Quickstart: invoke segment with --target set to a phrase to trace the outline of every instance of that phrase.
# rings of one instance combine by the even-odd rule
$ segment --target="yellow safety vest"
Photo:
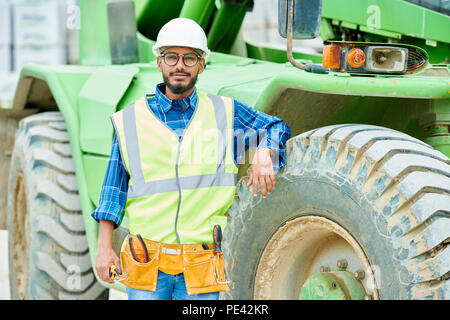
[[[226,219],[224,215],[233,202],[236,188],[236,180],[238,169],[233,158],[233,99],[198,92],[198,104],[181,138],[155,115],[148,105],[145,96],[112,115],[112,122],[119,141],[121,156],[130,178],[125,209],[125,213],[129,222],[129,231],[133,234],[140,234],[145,238],[169,244],[178,244],[213,243],[213,228],[215,224],[220,224],[223,230],[226,224]]]

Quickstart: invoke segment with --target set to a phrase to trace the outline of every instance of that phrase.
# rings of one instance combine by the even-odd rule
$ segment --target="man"
[[[255,152],[247,186],[253,189],[254,196],[258,196],[258,187],[264,199],[276,185],[274,170],[279,169],[285,162],[285,142],[290,136],[290,128],[280,119],[254,110],[243,103],[229,98],[205,94],[196,90],[195,85],[198,75],[203,72],[209,51],[205,33],[199,25],[190,19],[178,18],[169,22],[160,30],[153,51],[157,57],[158,70],[162,73],[164,82],[157,85],[155,95],[148,95],[113,115],[112,121],[116,131],[98,208],[91,215],[99,224],[98,252],[96,259],[96,271],[101,279],[111,283],[109,276],[110,265],[116,265],[123,275],[129,299],[218,299],[219,291],[228,291],[227,281],[224,277],[223,255],[213,253],[213,227],[218,224],[225,228],[226,219],[224,215],[234,200],[238,163],[253,141],[260,140]],[[122,221],[124,214],[128,216],[130,234],[121,251],[122,265],[111,247],[112,232]],[[216,275],[208,275],[209,270],[216,270]]]

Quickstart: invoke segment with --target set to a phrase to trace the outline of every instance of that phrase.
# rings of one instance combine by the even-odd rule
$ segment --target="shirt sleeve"
[[[115,222],[115,229],[120,225],[123,219],[125,206],[127,197],[127,192],[129,177],[123,164],[120,153],[118,140],[115,134],[111,150],[111,153],[103,184],[101,192],[98,206],[91,215],[98,223],[101,220],[109,220]]]
[[[239,101],[234,100],[235,113],[234,116],[234,154],[236,164],[244,163],[245,153],[250,147],[263,148],[263,147],[270,148],[273,152],[272,159],[275,170],[279,170],[284,166],[286,159],[285,143],[291,137],[291,129],[283,120],[275,116],[272,116],[256,110]]]

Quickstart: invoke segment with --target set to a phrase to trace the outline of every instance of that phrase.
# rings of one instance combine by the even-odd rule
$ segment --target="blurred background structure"
[[[79,0],[0,0],[0,107],[8,108],[11,103],[20,70],[27,63],[52,64],[76,64],[78,52],[79,4]]]

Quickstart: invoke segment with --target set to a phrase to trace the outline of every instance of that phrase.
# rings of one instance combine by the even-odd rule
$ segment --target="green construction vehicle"
[[[160,28],[172,18],[187,17],[197,21],[206,31],[211,54],[196,87],[204,92],[232,97],[285,120],[292,128],[292,137],[287,144],[287,164],[276,174],[277,186],[267,198],[255,197],[245,185],[248,165],[240,165],[236,200],[229,210],[223,245],[231,291],[222,295],[223,299],[450,299],[450,140],[449,135],[450,113],[450,9],[448,0],[325,0],[319,1],[279,0],[279,30],[287,39],[287,50],[282,50],[245,43],[239,33],[245,15],[254,5],[252,0],[171,0],[169,6],[166,0],[80,0],[79,64],[58,66],[28,65],[22,69],[12,108],[0,112],[1,182],[5,191],[0,206],[0,222],[5,220],[9,231],[9,262],[11,295],[12,299],[106,299],[110,288],[125,290],[121,284],[107,285],[96,278],[94,265],[97,248],[97,223],[90,217],[98,203],[113,137],[110,115],[153,90],[162,79],[151,50]],[[315,37],[319,26],[325,44],[323,56],[292,51],[292,38]],[[127,218],[114,233],[114,248],[118,251],[127,231]],[[247,56],[230,55],[232,47],[240,44],[246,48]]]

